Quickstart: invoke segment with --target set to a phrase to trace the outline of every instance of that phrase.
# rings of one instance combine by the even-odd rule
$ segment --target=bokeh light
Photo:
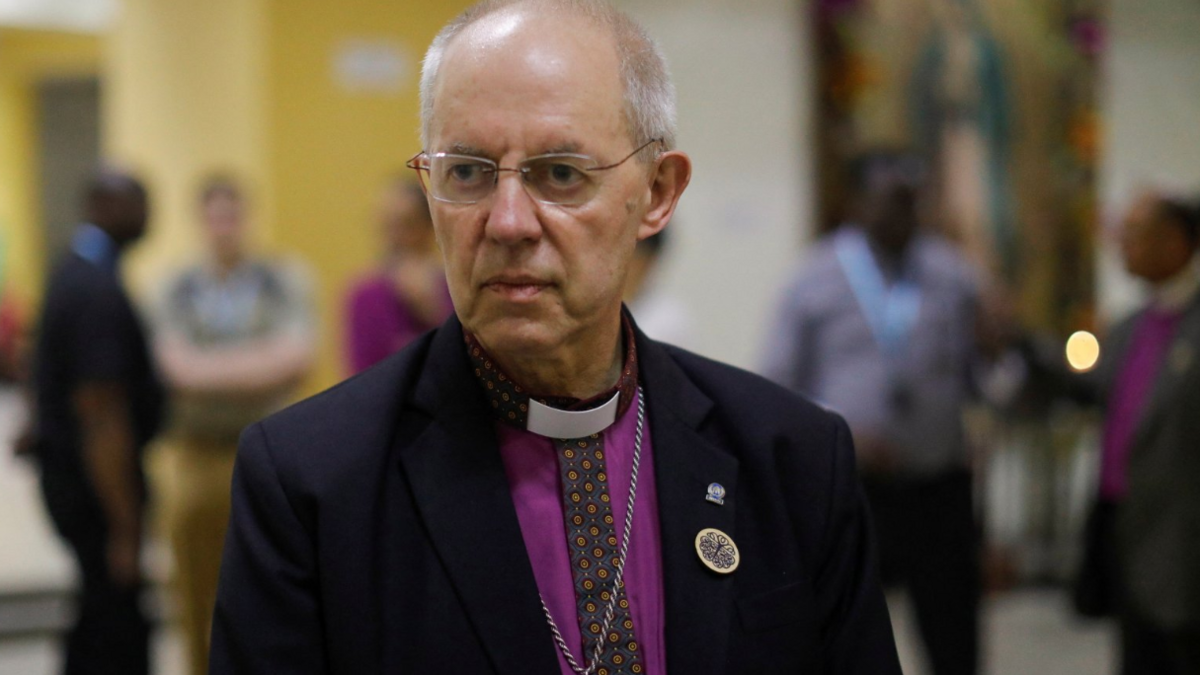
[[[1100,345],[1098,340],[1092,333],[1085,331],[1078,331],[1071,335],[1066,342],[1066,358],[1071,368],[1077,372],[1088,372],[1096,366],[1100,356]]]

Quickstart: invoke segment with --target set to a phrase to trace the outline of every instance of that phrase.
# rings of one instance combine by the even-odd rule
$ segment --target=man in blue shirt
[[[94,179],[86,194],[87,222],[79,227],[69,250],[50,275],[35,350],[33,377],[35,408],[32,448],[41,470],[41,482],[48,513],[79,564],[81,588],[77,619],[66,640],[65,674],[72,675],[95,673],[145,674],[148,670],[148,624],[138,605],[141,576],[139,562],[146,491],[141,452],[159,427],[162,392],[151,364],[145,333],[121,281],[118,268],[121,253],[144,233],[147,220],[146,189],[132,176],[105,171]]]
[[[969,675],[976,672],[978,657],[979,566],[971,490],[970,459],[962,419],[964,407],[973,396],[972,366],[976,364],[979,285],[974,270],[950,242],[920,231],[918,204],[923,182],[923,162],[906,152],[879,150],[864,155],[855,165],[852,180],[857,199],[855,220],[813,245],[809,262],[794,277],[779,308],[765,370],[769,378],[813,398],[844,416],[852,431],[860,469],[879,535],[881,575],[885,584],[904,584],[910,594],[935,675]]]

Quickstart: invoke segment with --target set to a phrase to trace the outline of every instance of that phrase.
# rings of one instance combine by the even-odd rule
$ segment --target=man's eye
[[[447,167],[447,174],[448,178],[456,182],[463,183],[473,183],[482,180],[484,173],[484,167],[476,163],[455,163]]]
[[[551,180],[557,184],[570,184],[575,181],[582,179],[584,175],[582,171],[573,166],[566,164],[554,164],[550,166],[548,173]]]
[[[584,171],[574,165],[562,162],[545,162],[532,167],[528,178],[534,183],[548,187],[557,188],[566,188],[576,186],[587,179]]]

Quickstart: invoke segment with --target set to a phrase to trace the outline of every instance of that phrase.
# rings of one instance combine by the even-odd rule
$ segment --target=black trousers
[[[881,576],[886,587],[905,587],[912,599],[917,623],[933,673],[937,675],[973,675],[977,672],[979,657],[979,614],[981,590],[978,529],[974,518],[971,474],[964,469],[922,479],[898,480],[869,475],[863,475],[864,487],[872,508],[879,543]]]
[[[149,624],[140,607],[140,587],[121,587],[112,582],[107,563],[107,530],[103,514],[89,487],[77,479],[43,474],[43,492],[48,510],[55,527],[74,553],[80,574],[76,621],[65,637],[64,675],[147,675],[149,671]]]
[[[1116,616],[1119,628],[1120,675],[1200,675],[1200,628],[1185,630],[1166,630],[1138,613],[1129,600],[1129,592],[1125,585],[1116,530],[1117,515],[1121,507],[1119,503],[1102,500],[1095,505],[1086,527],[1085,559],[1080,576],[1081,584],[1076,590],[1076,606],[1085,616]]]

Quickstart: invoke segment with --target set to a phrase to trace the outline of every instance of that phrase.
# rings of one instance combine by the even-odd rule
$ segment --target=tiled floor
[[[0,389],[0,609],[4,608],[4,598],[19,595],[55,593],[68,588],[73,582],[74,571],[67,551],[55,535],[42,505],[34,465],[11,456],[10,442],[23,419],[16,392],[10,389]],[[58,672],[60,659],[56,640],[46,635],[12,637],[0,634],[0,675],[52,675]],[[183,675],[183,652],[179,638],[172,631],[159,631],[154,647],[157,675]],[[62,602],[51,602],[48,608],[38,602],[38,618],[17,616],[0,611],[0,628],[17,624],[39,628],[61,622]],[[161,570],[161,546],[154,546],[149,555],[148,570]],[[10,602],[7,608],[23,611]]]
[[[1006,594],[987,603],[986,667],[981,675],[1107,675],[1112,672],[1109,627],[1102,625],[1080,625],[1071,620],[1063,604],[1059,593],[1051,590],[1025,590]],[[55,675],[59,661],[55,645],[46,638],[13,640],[0,640],[0,675]],[[903,599],[896,599],[894,614],[899,645],[905,672],[909,675],[923,675],[911,625],[905,619]],[[155,644],[156,675],[183,675],[184,667],[180,641],[173,632],[161,632]]]
[[[0,389],[0,592],[6,593],[63,587],[72,579],[72,572],[66,550],[54,535],[42,504],[34,466],[29,462],[15,458],[8,448],[23,420],[23,409],[18,404],[18,395],[13,389]]]
[[[1072,619],[1060,592],[1044,588],[1013,592],[990,599],[986,604],[985,629],[986,666],[983,675],[1103,675],[1112,672],[1110,628],[1102,624],[1081,624]],[[6,449],[5,436],[14,426],[12,399],[0,391],[0,596],[17,591],[64,589],[72,582],[71,562],[51,531],[38,496],[35,475],[30,465],[12,459]],[[56,643],[48,637],[0,638],[0,675],[55,675],[59,660]],[[890,598],[902,660],[909,675],[922,675],[920,651],[903,596]],[[183,654],[178,636],[170,631],[160,631],[155,643],[156,675],[183,675]],[[159,579],[165,569],[161,546],[150,554],[147,567]]]
[[[56,642],[43,638],[34,639],[0,640],[0,675],[58,675],[61,659]],[[154,644],[154,675],[184,675],[185,669],[182,643],[173,632],[160,633]]]
[[[983,623],[985,659],[981,675],[1107,675],[1113,672],[1112,627],[1106,622],[1082,623],[1072,615],[1061,591],[1054,589],[1028,589],[1005,593],[986,601]],[[908,675],[927,675],[919,642],[907,603],[902,596],[891,596],[889,602],[904,672]]]

